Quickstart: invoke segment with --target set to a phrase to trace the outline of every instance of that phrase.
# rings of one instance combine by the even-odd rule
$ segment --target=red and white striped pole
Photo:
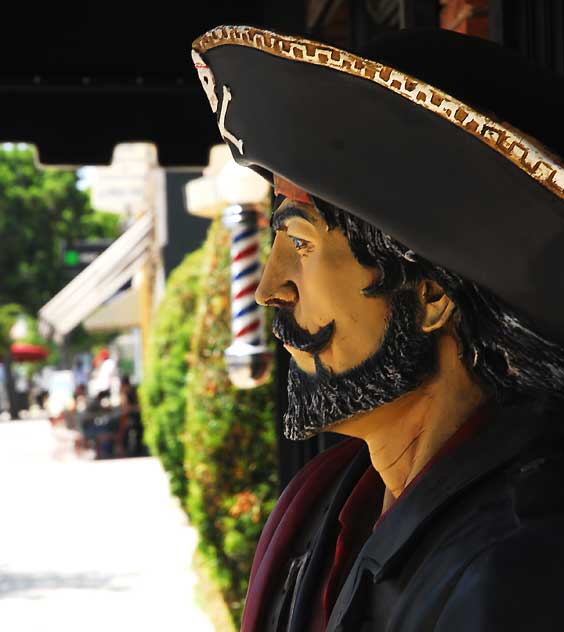
[[[231,231],[231,312],[232,344],[224,351],[230,378],[236,387],[243,388],[252,388],[262,383],[268,377],[272,360],[272,354],[266,346],[264,314],[264,309],[255,302],[254,295],[261,276],[259,233],[261,226],[267,223],[260,206],[248,204],[241,205],[235,204],[224,209],[223,218],[224,225]]]

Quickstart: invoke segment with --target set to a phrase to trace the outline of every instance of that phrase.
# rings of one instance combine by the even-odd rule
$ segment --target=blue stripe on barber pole
[[[236,243],[248,237],[255,235],[257,233],[257,229],[252,228],[250,229],[245,230],[237,235],[233,235],[232,239],[232,243]]]
[[[232,280],[236,281],[240,279],[245,276],[257,271],[259,269],[260,263],[256,262],[240,271],[239,273],[232,277]]]
[[[233,315],[233,318],[238,318],[242,316],[257,310],[260,306],[255,302],[252,304],[250,304],[245,307]]]

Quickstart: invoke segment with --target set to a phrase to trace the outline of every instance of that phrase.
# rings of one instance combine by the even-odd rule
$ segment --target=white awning
[[[139,306],[140,300],[138,288],[133,287],[121,292],[95,311],[82,322],[87,331],[97,332],[128,329],[140,326],[140,311]]]
[[[45,305],[39,311],[40,322],[43,327],[47,326],[59,337],[67,334],[107,300],[124,285],[147,260],[150,255],[152,220],[150,215],[145,215],[138,220],[87,267]]]

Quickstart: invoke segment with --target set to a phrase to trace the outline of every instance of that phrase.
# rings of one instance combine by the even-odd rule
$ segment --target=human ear
[[[451,315],[456,308],[455,304],[446,294],[441,286],[434,281],[426,280],[420,283],[417,289],[418,294],[422,308],[423,316],[421,326],[421,330],[426,333],[432,332],[441,328],[447,323]]]

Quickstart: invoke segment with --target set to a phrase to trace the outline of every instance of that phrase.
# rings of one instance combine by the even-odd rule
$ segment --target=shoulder
[[[562,596],[562,574],[564,567],[564,515],[552,523],[524,530],[502,542],[498,542],[481,552],[465,569],[445,605],[437,623],[436,632],[468,632],[472,631],[491,632],[502,630],[560,630],[564,616],[564,600]]]
[[[560,630],[564,619],[564,600],[562,596],[562,583],[564,570],[564,461],[561,456],[529,461],[510,482],[515,528],[501,538],[490,542],[484,542],[483,546],[463,568],[443,608],[435,632],[475,632],[492,632],[502,630]]]
[[[354,439],[349,439],[330,448],[309,461],[293,478],[284,490],[263,529],[255,555],[254,566],[260,563],[276,533],[285,532],[288,539],[300,526],[311,511],[315,503],[323,500],[332,482],[343,474],[351,463],[365,448],[365,444],[361,441]]]
[[[258,620],[259,611],[272,601],[276,583],[280,581],[284,582],[288,561],[296,558],[296,542],[315,527],[319,512],[316,510],[328,495],[333,482],[340,478],[363,449],[364,444],[356,440],[347,440],[325,451],[310,461],[294,477],[283,492],[265,525],[258,543],[250,575],[244,619],[245,623],[243,627],[250,621]]]

